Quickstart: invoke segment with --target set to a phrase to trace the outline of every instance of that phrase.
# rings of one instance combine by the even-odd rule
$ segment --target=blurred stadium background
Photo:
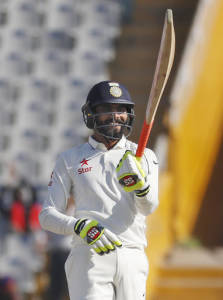
[[[89,133],[83,124],[80,109],[91,86],[101,80],[111,79],[121,82],[127,86],[136,103],[136,119],[132,140],[137,142],[143,121],[145,108],[153,77],[164,19],[165,10],[170,7],[173,11],[176,35],[176,57],[171,75],[157,114],[149,145],[157,154],[160,164],[160,207],[148,220],[148,237],[149,245],[147,251],[150,261],[150,273],[147,292],[149,300],[198,300],[223,300],[223,193],[222,189],[223,163],[223,0],[46,0],[0,0],[0,174],[0,300],[18,300],[67,299],[66,287],[63,274],[63,262],[69,250],[69,239],[47,234],[39,229],[38,213],[46,193],[46,188],[58,152],[85,141]],[[73,213],[71,204],[68,213]]]

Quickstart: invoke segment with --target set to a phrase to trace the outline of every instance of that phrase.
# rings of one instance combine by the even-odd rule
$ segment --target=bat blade
[[[146,110],[145,120],[143,126],[140,136],[136,153],[136,157],[140,158],[143,154],[146,147],[153,124],[156,112],[166,84],[173,64],[175,51],[175,35],[173,21],[173,15],[171,9],[167,9],[165,16],[164,24],[160,46],[154,76],[150,93]]]

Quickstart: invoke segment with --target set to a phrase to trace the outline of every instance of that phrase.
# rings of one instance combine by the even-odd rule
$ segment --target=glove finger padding
[[[106,249],[109,250],[114,250],[115,248],[112,242],[107,238],[105,234],[104,233],[100,240],[103,244]]]
[[[119,182],[123,187],[123,189],[127,192],[131,192],[133,191],[142,189],[145,183],[145,173],[141,165],[139,160],[133,155],[131,151],[127,150],[120,161],[116,169],[117,174]]]
[[[97,244],[99,243],[96,243],[91,245],[92,248],[97,254],[102,255],[106,252],[102,251],[101,247],[100,246],[100,245]]]
[[[109,250],[106,246],[102,241],[100,238],[94,245],[95,246],[97,246],[92,248],[98,253],[101,254],[108,253],[109,251]]]
[[[115,234],[110,231],[111,230],[105,229],[104,231],[104,235],[106,236],[108,240],[112,242],[112,244],[118,247],[121,247],[122,245],[122,243]]]

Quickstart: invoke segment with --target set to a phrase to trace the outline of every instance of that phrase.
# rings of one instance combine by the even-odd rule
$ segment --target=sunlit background
[[[147,300],[223,300],[223,290],[223,120],[223,0],[0,0],[0,178],[0,300],[67,300],[67,290],[64,278],[63,264],[70,247],[70,237],[62,237],[41,231],[38,221],[38,214],[47,192],[47,186],[58,153],[86,141],[90,133],[82,120],[81,108],[91,87],[97,82],[109,79],[123,83],[129,90],[136,105],[136,120],[131,139],[137,143],[143,122],[146,105],[153,78],[166,8],[172,8],[176,35],[176,54],[172,71],[158,110],[148,146],[154,150],[158,158],[160,167],[159,186],[160,205],[157,211],[148,218],[148,245],[147,252],[150,263],[150,271],[147,288]],[[74,208],[72,202],[67,209],[71,215]]]

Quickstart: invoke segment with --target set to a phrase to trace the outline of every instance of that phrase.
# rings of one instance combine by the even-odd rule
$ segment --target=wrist
[[[143,188],[139,190],[135,190],[135,192],[136,196],[140,198],[145,196],[149,193],[150,189],[150,185],[148,183],[147,185],[145,184]]]
[[[86,218],[79,218],[81,219],[77,219],[74,225],[74,232],[78,235],[80,235],[80,233],[85,225],[85,224],[87,220]]]

